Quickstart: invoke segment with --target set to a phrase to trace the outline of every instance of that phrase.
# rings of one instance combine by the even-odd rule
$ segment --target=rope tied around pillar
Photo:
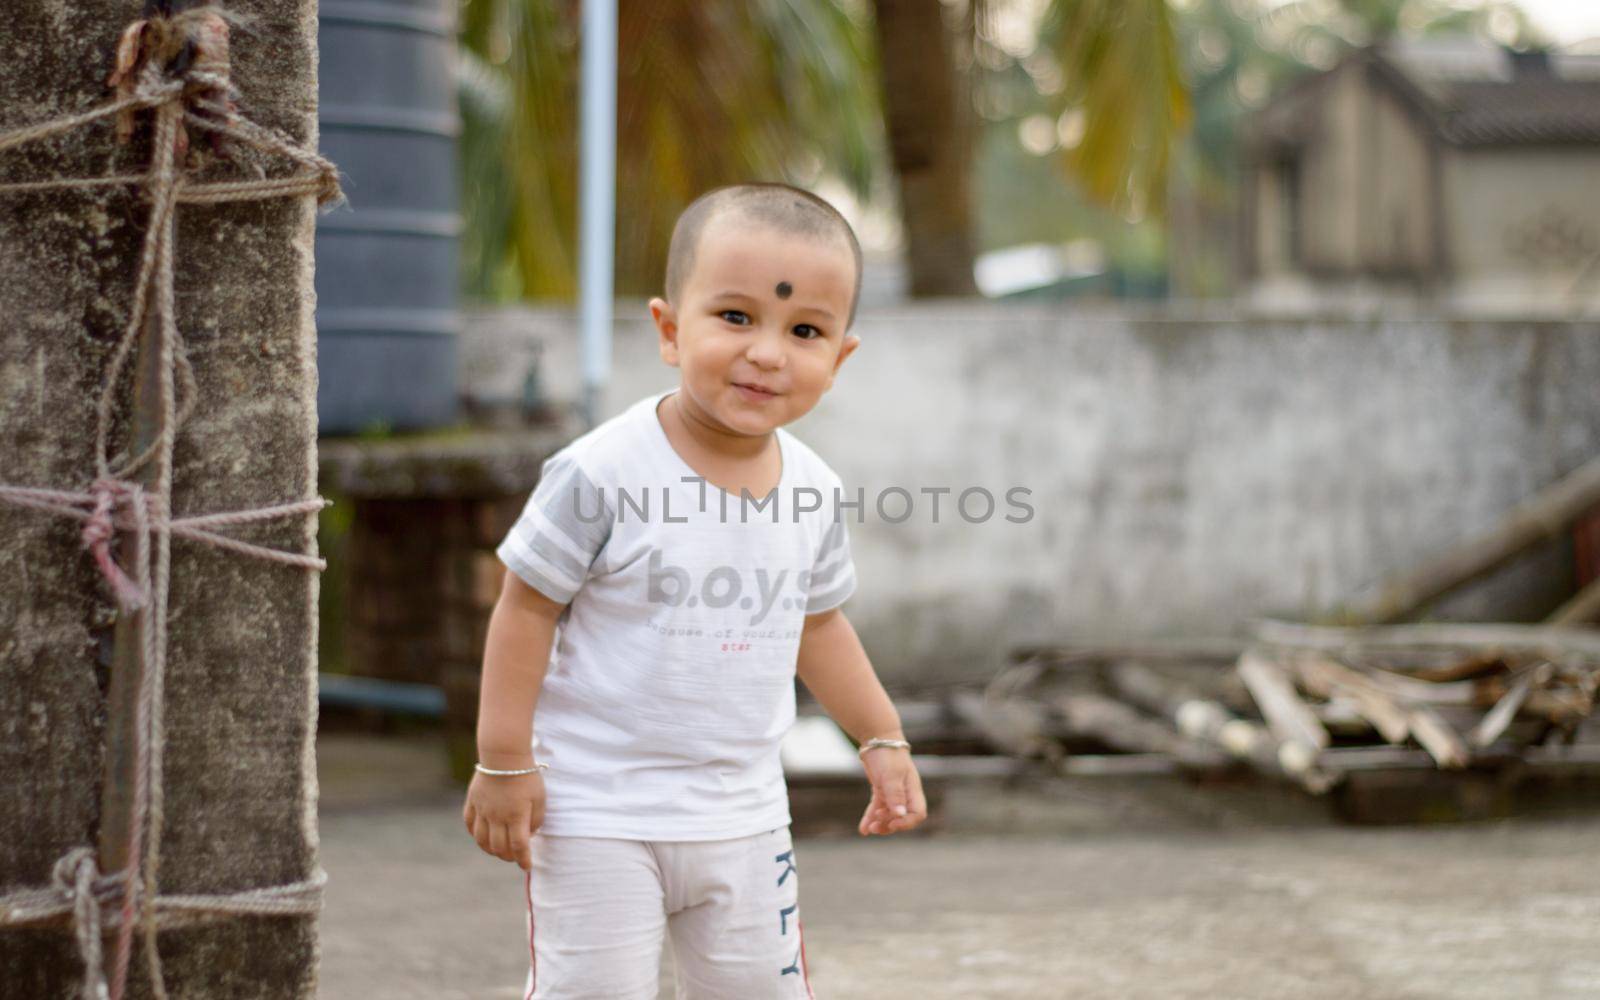
[[[86,847],[72,848],[58,860],[52,871],[52,886],[62,895],[70,898],[78,946],[85,964],[84,995],[102,1000],[107,997],[107,988],[98,975],[101,963],[100,905],[94,894],[94,885],[99,875],[93,851]]]
[[[108,84],[118,96],[84,112],[0,133],[0,152],[117,116],[117,141],[130,139],[138,112],[154,110],[154,139],[147,173],[0,184],[0,194],[124,185],[141,186],[151,205],[128,320],[110,358],[96,408],[95,471],[87,489],[78,491],[0,484],[0,502],[84,521],[80,536],[121,609],[138,623],[138,686],[131,740],[134,760],[133,803],[123,869],[102,876],[94,848],[75,846],[54,864],[49,887],[0,894],[0,928],[67,924],[74,934],[84,967],[83,1000],[120,1000],[125,995],[134,928],[141,929],[153,996],[167,997],[156,944],[157,929],[244,915],[294,915],[317,913],[326,876],[319,870],[302,882],[222,894],[158,894],[157,885],[163,815],[164,692],[171,537],[177,536],[259,559],[315,571],[326,567],[319,557],[245,542],[215,529],[315,514],[327,501],[315,498],[249,509],[172,518],[170,511],[173,444],[195,405],[197,387],[176,320],[174,289],[175,206],[180,202],[205,204],[311,196],[323,207],[343,200],[335,165],[278,131],[259,125],[239,113],[228,53],[230,12],[209,5],[133,21],[121,34]],[[155,352],[157,414],[153,440],[139,453],[114,463],[110,446],[119,377],[148,322],[152,330],[144,349]],[[201,183],[187,177],[188,125],[208,133],[219,155],[224,138],[292,160],[299,169],[288,176]],[[101,937],[112,928],[118,934],[108,977],[103,967]],[[111,548],[121,535],[132,547],[132,567],[119,564]]]
[[[146,508],[142,489],[138,484],[108,478],[96,479],[89,489],[93,507],[85,521],[81,536],[85,547],[90,550],[102,574],[111,586],[123,611],[132,612],[144,607],[148,595],[121,570],[109,550],[118,525],[112,513],[117,505],[128,506],[142,514]],[[142,530],[147,522],[141,517],[136,526]]]

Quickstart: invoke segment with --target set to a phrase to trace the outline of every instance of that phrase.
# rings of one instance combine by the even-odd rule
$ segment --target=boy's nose
[[[760,335],[753,337],[747,350],[747,358],[751,363],[764,368],[782,368],[786,359],[781,342],[782,334],[763,331]]]

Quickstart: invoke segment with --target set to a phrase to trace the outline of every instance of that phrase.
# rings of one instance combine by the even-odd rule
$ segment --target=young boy
[[[464,823],[483,850],[527,870],[531,967],[526,996],[540,1000],[655,998],[662,943],[670,929],[681,998],[739,1000],[810,997],[798,912],[796,868],[778,746],[794,717],[795,675],[858,744],[872,797],[858,827],[863,835],[906,831],[925,819],[926,806],[899,720],[840,606],[855,588],[839,476],[783,427],[813,408],[860,341],[849,333],[861,280],[860,248],[847,222],[826,202],[794,187],[761,184],[718,189],[694,201],[675,224],[663,298],[650,301],[663,361],[681,371],[677,389],[643,399],[550,457],[519,521],[497,552],[508,568],[486,640],[478,733],[480,760],[464,807]]]

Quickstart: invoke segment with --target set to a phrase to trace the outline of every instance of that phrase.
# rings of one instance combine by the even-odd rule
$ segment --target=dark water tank
[[[453,0],[322,0],[319,17],[321,149],[340,167],[349,205],[319,217],[316,238],[316,271],[320,433],[341,434],[377,428],[416,429],[450,423],[457,413],[458,211],[456,148],[459,126],[453,70],[455,38]]]

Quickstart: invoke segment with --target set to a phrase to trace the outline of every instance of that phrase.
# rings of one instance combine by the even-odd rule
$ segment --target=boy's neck
[[[667,397],[658,411],[663,418],[672,422],[697,450],[711,457],[735,463],[740,463],[758,459],[766,454],[772,445],[773,433],[755,436],[734,433],[710,421],[692,405],[684,405],[685,393],[681,386]]]
[[[756,497],[766,496],[781,483],[783,473],[781,453],[772,432],[762,436],[737,435],[703,418],[696,420],[692,417],[693,405],[680,407],[679,400],[684,397],[681,389],[657,406],[656,415],[671,446],[686,465],[708,483],[730,494],[739,495],[746,490]]]

